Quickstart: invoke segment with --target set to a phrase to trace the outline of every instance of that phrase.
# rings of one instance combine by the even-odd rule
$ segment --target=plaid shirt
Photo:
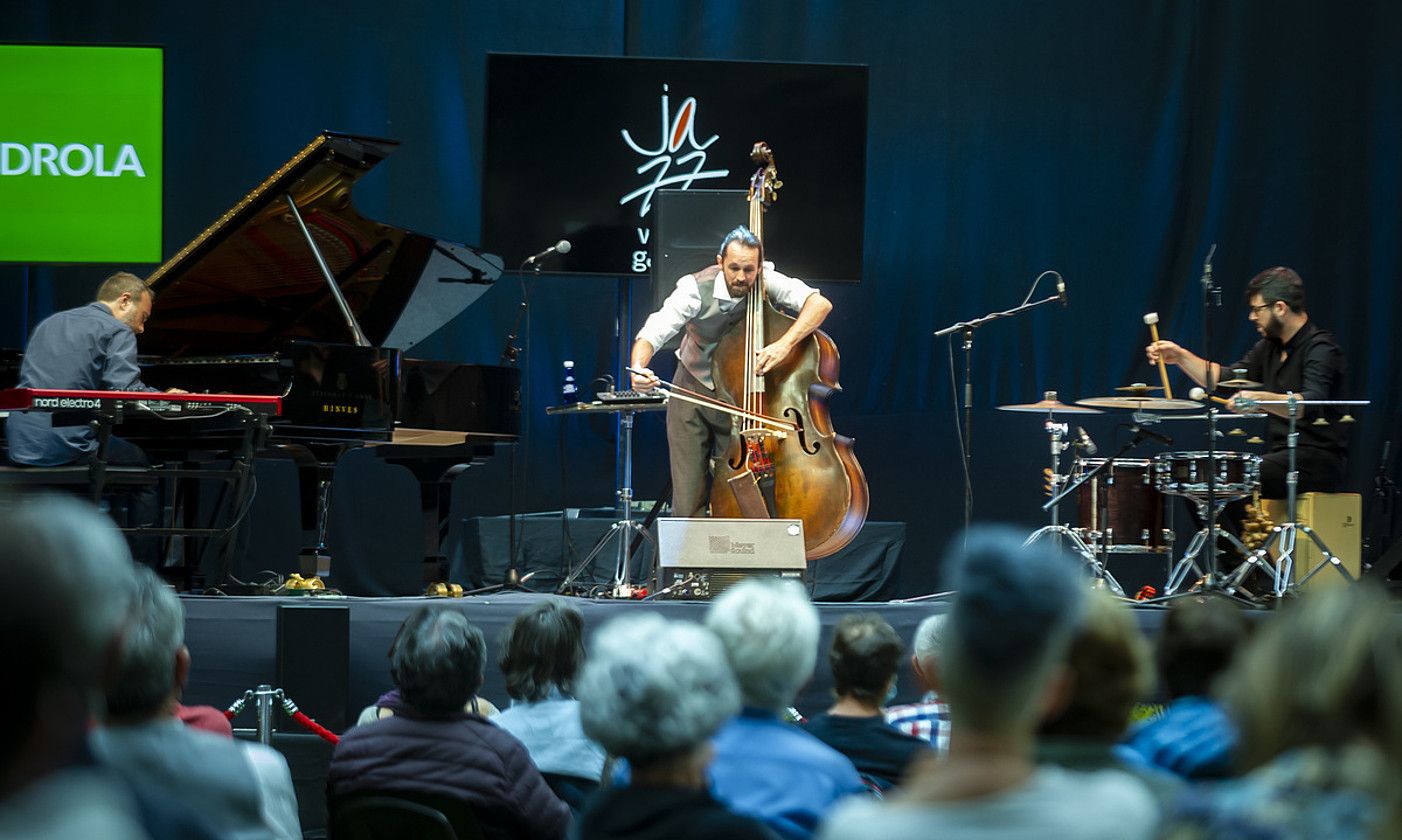
[[[885,712],[886,722],[897,729],[930,742],[939,754],[947,754],[950,729],[949,711],[947,705],[940,701],[936,693],[931,690],[923,696],[920,702],[888,707]]]

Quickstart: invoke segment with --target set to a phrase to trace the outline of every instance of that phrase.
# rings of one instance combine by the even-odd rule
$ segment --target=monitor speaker
[[[744,579],[758,577],[794,579],[802,584],[807,569],[802,522],[798,520],[779,519],[665,518],[657,519],[659,578],[659,596],[663,598],[694,600],[710,600]]]
[[[320,604],[314,606],[279,605],[277,612],[276,685],[295,701],[305,714],[334,732],[345,731],[354,721],[348,710],[349,678],[349,607]]]

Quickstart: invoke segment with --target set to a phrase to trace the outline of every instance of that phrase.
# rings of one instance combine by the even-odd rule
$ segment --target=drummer
[[[1239,377],[1261,383],[1262,390],[1240,390],[1231,405],[1239,413],[1268,413],[1267,450],[1261,465],[1261,496],[1278,500],[1286,497],[1288,405],[1255,405],[1252,401],[1285,400],[1287,391],[1304,400],[1343,400],[1347,361],[1333,334],[1316,326],[1308,317],[1303,280],[1293,269],[1281,266],[1261,271],[1246,284],[1247,315],[1261,337],[1244,357],[1225,370],[1170,341],[1157,341],[1145,348],[1151,364],[1157,364],[1160,358],[1183,369],[1191,378],[1209,390],[1219,382]],[[1335,406],[1296,406],[1298,492],[1338,492],[1344,485],[1348,441],[1347,426],[1339,423],[1343,412]]]

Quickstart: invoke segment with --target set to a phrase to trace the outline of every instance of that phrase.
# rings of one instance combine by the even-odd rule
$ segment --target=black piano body
[[[491,455],[497,443],[515,441],[520,429],[520,370],[514,367],[413,359],[405,352],[464,311],[493,284],[503,269],[499,257],[362,217],[351,202],[355,182],[396,148],[396,141],[323,132],[149,277],[157,303],[140,339],[144,382],[155,387],[283,396],[283,413],[274,422],[271,450],[300,464],[304,570],[311,556],[325,565],[328,492],[336,459],[350,447],[371,446],[379,457],[412,469],[420,481],[427,577],[437,577],[445,564],[439,545],[448,505],[446,489],[461,467]],[[206,447],[221,434],[217,424],[205,424],[191,440],[171,436],[169,429],[124,429],[122,434],[157,452]]]

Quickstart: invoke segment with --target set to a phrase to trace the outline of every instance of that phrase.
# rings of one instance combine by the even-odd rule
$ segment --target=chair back
[[[396,792],[368,791],[332,797],[329,802],[330,818],[330,837],[339,840],[397,840],[402,837],[425,840],[484,840],[477,820],[468,803],[450,797]]]

